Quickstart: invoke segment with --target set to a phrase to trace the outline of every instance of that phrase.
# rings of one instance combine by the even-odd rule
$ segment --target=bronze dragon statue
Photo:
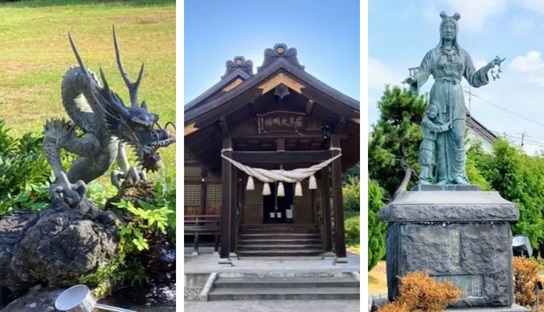
[[[162,167],[161,159],[157,151],[160,147],[165,147],[175,142],[175,138],[166,130],[168,123],[162,128],[158,123],[158,115],[149,112],[145,101],[138,103],[138,88],[144,72],[144,64],[142,64],[137,80],[132,82],[125,71],[121,59],[115,28],[113,28],[113,38],[118,68],[129,92],[131,106],[127,107],[119,96],[111,90],[101,68],[100,73],[102,85],[94,74],[85,66],[69,33],[68,35],[71,46],[79,65],[69,69],[64,76],[61,87],[62,103],[72,122],[61,119],[50,119],[45,123],[44,146],[44,153],[54,172],[56,183],[50,186],[50,198],[60,198],[74,209],[83,198],[87,190],[87,184],[105,174],[117,160],[120,170],[112,170],[111,183],[119,189],[126,185],[136,185],[141,181],[146,179],[145,171],[155,171]],[[61,148],[79,156],[71,165],[67,172],[63,170],[60,154]],[[134,148],[140,168],[129,165],[125,149],[127,144]],[[79,128],[84,135],[76,134]]]

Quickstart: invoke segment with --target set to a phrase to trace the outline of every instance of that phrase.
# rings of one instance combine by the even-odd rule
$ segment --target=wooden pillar
[[[207,184],[206,180],[207,176],[207,169],[203,167],[202,166],[201,175],[201,188],[200,211],[200,215],[206,215],[208,214],[207,209],[208,204],[207,203]]]
[[[346,254],[345,238],[344,219],[344,215],[342,189],[341,156],[332,162],[332,189],[334,213],[335,239],[335,253],[339,262],[345,262]],[[340,139],[335,136],[331,136],[332,157],[340,154],[340,150],[333,149],[340,147]]]
[[[237,199],[238,197],[238,168],[232,168],[232,174],[230,182],[231,186],[230,205],[230,236],[229,248],[231,256],[236,257],[236,244],[238,221],[237,215],[238,205]]]
[[[221,214],[221,227],[220,250],[219,254],[220,256],[220,263],[230,263],[229,257],[230,243],[230,226],[232,206],[233,186],[231,182],[233,174],[233,167],[230,162],[225,159],[222,159],[222,191]],[[232,154],[232,141],[230,137],[223,137],[223,154],[229,158]]]
[[[332,236],[331,213],[330,186],[329,175],[329,166],[323,168],[321,172],[322,203],[323,209],[324,228],[325,236],[324,247],[326,253],[332,253]]]

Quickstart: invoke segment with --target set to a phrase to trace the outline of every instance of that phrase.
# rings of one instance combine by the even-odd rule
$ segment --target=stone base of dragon
[[[135,185],[146,178],[145,171],[156,171],[162,166],[161,159],[157,151],[161,147],[167,146],[175,142],[175,138],[165,129],[168,124],[163,128],[158,125],[158,115],[149,113],[145,101],[138,103],[137,92],[144,70],[143,63],[136,82],[131,82],[122,65],[119,48],[114,28],[113,34],[116,57],[120,72],[129,90],[131,106],[127,107],[118,95],[110,89],[102,71],[100,70],[102,85],[95,76],[84,64],[69,34],[70,43],[79,65],[68,70],[62,81],[61,89],[62,103],[71,121],[60,119],[48,120],[44,128],[44,152],[57,180],[50,188],[50,197],[55,198],[60,197],[73,208],[77,207],[87,191],[87,184],[105,174],[117,162],[119,169],[113,170],[111,176],[112,184],[118,188],[124,185]],[[63,168],[60,155],[62,149],[79,156],[70,166],[66,172]],[[134,148],[139,166],[131,166],[128,161],[125,148],[128,144]]]

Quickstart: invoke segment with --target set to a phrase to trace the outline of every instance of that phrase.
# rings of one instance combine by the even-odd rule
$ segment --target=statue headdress
[[[455,13],[451,16],[447,16],[446,12],[443,11],[439,14],[442,19],[439,30],[440,34],[440,41],[438,47],[441,47],[443,42],[442,33],[442,29],[444,25],[446,22],[450,22],[454,24],[455,26],[455,36],[453,40],[453,45],[459,50],[459,46],[457,42],[458,28],[458,21],[461,17],[459,13]]]

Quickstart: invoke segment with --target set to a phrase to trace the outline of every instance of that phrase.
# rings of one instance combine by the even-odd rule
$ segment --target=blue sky
[[[185,30],[184,49],[184,103],[186,104],[215,84],[225,72],[225,62],[239,55],[253,61],[253,71],[262,64],[265,48],[271,48],[277,43],[285,43],[288,48],[295,47],[298,52],[298,59],[307,72],[341,92],[355,99],[360,100],[360,47],[359,0],[319,0],[234,1],[210,0],[185,0],[184,15]]]
[[[489,85],[470,90],[475,94],[471,101],[471,111],[473,116],[491,130],[500,134],[506,133],[512,142],[520,143],[521,133],[525,133],[525,150],[530,154],[544,148],[544,74],[544,61],[541,53],[544,49],[544,0],[487,0],[483,1],[463,0],[435,0],[397,1],[369,0],[369,32],[368,36],[369,50],[369,125],[375,123],[378,117],[376,103],[383,92],[385,84],[399,84],[408,74],[408,68],[418,66],[426,52],[438,45],[439,37],[440,12],[445,11],[449,16],[458,11],[462,17],[459,21],[458,41],[461,47],[468,51],[477,68],[481,67],[498,55],[507,59],[503,62],[501,79],[495,81],[491,80]],[[421,92],[428,92],[433,83],[431,77]]]

